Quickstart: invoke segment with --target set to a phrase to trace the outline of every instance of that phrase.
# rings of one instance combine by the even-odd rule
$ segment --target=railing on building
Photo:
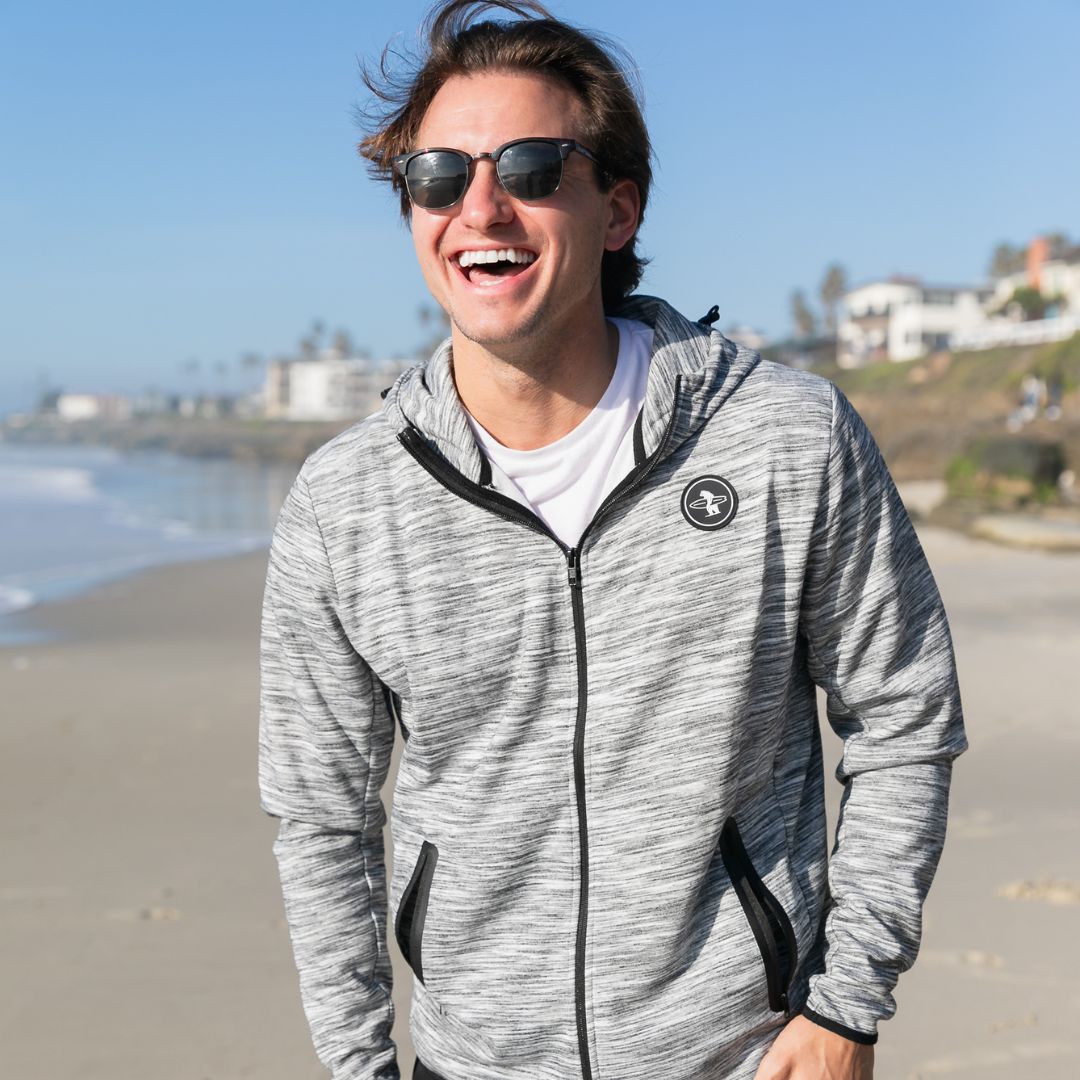
[[[1080,316],[1061,316],[1051,319],[1012,323],[998,323],[975,329],[953,332],[950,342],[952,350],[979,350],[1000,346],[1038,344],[1061,341],[1080,331]]]

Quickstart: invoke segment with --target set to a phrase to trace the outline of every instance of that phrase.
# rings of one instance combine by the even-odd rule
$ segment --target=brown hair
[[[579,137],[598,157],[597,179],[602,191],[609,190],[616,180],[632,179],[640,194],[639,228],[651,185],[651,147],[628,57],[612,43],[557,20],[536,0],[442,0],[430,10],[421,30],[427,49],[416,59],[384,50],[377,69],[362,68],[362,78],[373,96],[373,104],[359,116],[368,133],[357,147],[377,178],[390,181],[400,198],[402,216],[408,221],[412,208],[402,180],[391,168],[392,157],[412,149],[425,112],[440,88],[450,77],[494,70],[519,70],[543,74],[563,81],[581,100],[584,127]],[[647,260],[638,255],[636,233],[619,251],[604,251],[601,269],[604,308],[611,312],[639,283]],[[494,8],[516,17],[513,21],[477,21],[478,15]],[[392,70],[394,59],[405,62],[405,72],[398,74]]]

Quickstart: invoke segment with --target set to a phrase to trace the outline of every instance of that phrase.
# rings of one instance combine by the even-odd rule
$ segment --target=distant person
[[[1062,413],[1062,405],[1064,394],[1064,376],[1060,366],[1055,366],[1046,383],[1046,406],[1044,412],[1046,419],[1053,421],[1060,420]]]
[[[923,905],[942,847],[952,760],[966,747],[949,629],[931,571],[875,443],[846,398],[827,380],[765,361],[659,299],[634,293],[644,265],[635,245],[651,182],[649,136],[623,70],[598,38],[554,19],[536,2],[456,0],[437,6],[418,71],[380,86],[387,118],[362,141],[362,152],[398,191],[427,284],[452,321],[451,339],[391,387],[382,408],[309,457],[282,511],[273,543],[264,605],[260,770],[263,809],[282,820],[275,847],[306,1014],[319,1057],[339,1080],[396,1079],[389,933],[414,971],[411,1029],[420,1080],[867,1080],[880,1021],[894,1013],[893,986],[917,953]],[[830,858],[815,686],[827,691],[829,720],[842,741],[842,824]],[[398,723],[405,741],[393,799],[394,876],[385,877],[381,794]],[[710,222],[716,193],[702,173],[698,214]],[[693,144],[673,167],[696,169]]]

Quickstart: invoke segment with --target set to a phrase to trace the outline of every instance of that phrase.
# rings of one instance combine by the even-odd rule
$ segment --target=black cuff
[[[831,1019],[824,1017],[808,1008],[804,1007],[799,1014],[804,1016],[809,1020],[829,1031],[862,1045],[874,1045],[878,1039],[878,1034],[869,1034],[849,1028]]]

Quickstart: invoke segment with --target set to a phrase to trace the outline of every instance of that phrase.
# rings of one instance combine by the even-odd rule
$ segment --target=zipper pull
[[[569,585],[574,588],[580,588],[581,572],[579,554],[577,547],[571,549],[567,552],[568,574]]]

